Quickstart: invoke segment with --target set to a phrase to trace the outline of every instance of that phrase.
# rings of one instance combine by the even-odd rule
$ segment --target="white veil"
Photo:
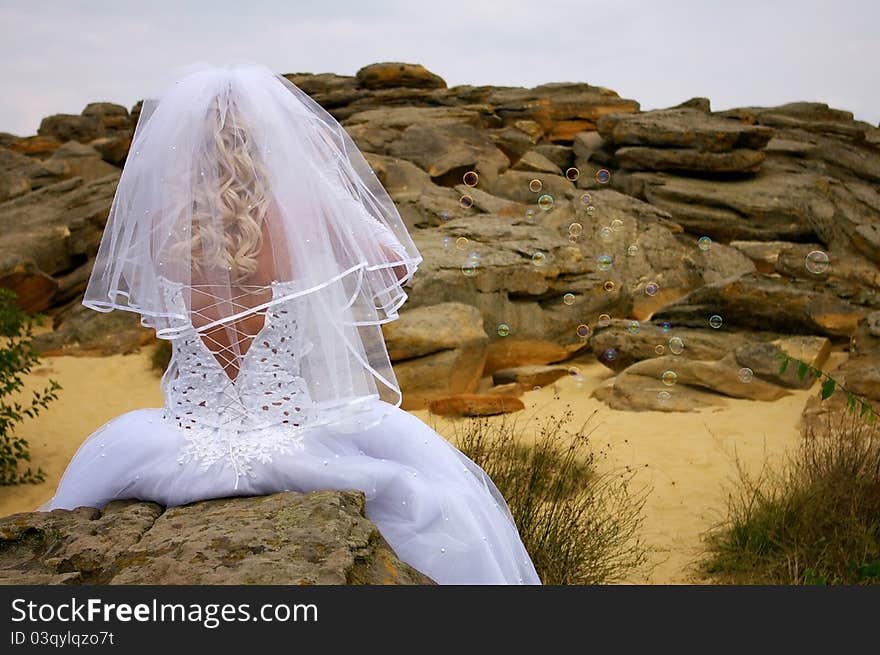
[[[259,317],[270,307],[299,296],[303,300],[299,326],[311,344],[301,362],[313,401],[324,408],[346,408],[372,395],[400,407],[401,392],[389,360],[380,325],[398,317],[397,310],[408,297],[403,288],[423,260],[392,201],[349,135],[330,114],[291,82],[262,65],[246,62],[221,66],[199,63],[176,69],[153,98],[145,99],[82,304],[103,313],[118,309],[139,312],[143,326],[154,328],[159,339],[175,339],[193,327],[230,372],[238,370],[259,327]],[[181,290],[185,306],[171,301],[168,288]]]

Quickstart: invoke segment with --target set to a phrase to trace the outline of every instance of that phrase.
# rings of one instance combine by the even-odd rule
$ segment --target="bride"
[[[133,410],[106,422],[82,444],[67,468],[53,498],[40,509],[100,507],[114,499],[141,499],[171,506],[217,497],[267,494],[283,490],[358,489],[366,495],[366,512],[401,559],[442,584],[541,584],[504,500],[485,472],[418,418],[400,409],[401,395],[382,336],[381,324],[395,319],[407,296],[403,288],[423,260],[394,205],[352,139],[331,115],[291,82],[262,65],[246,63],[217,67],[201,63],[182,68],[164,82],[158,95],[144,102],[82,304],[97,311],[125,310],[139,313],[143,324],[171,343],[173,355],[161,381],[165,407]]]

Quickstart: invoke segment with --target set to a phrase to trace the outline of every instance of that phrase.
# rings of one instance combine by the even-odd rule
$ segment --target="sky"
[[[151,92],[172,68],[197,61],[219,64],[242,59],[262,63],[278,73],[306,72],[351,75],[367,64],[386,61],[418,63],[442,77],[449,86],[462,84],[530,87],[549,82],[581,82],[608,87],[650,109],[674,105],[694,96],[710,97],[714,111],[741,106],[769,106],[797,100],[819,101],[854,113],[856,118],[877,125],[880,118],[880,3],[873,0],[802,1],[642,0],[529,0],[414,2],[410,0],[339,0],[318,2],[249,0],[172,1],[84,0],[0,0],[0,130],[23,136],[35,134],[42,118],[55,113],[80,113],[88,102],[107,101],[130,107]]]

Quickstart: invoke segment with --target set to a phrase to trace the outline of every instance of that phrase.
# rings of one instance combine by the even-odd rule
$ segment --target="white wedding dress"
[[[311,346],[297,326],[304,297],[298,296],[272,305],[264,312],[264,322],[241,361],[237,377],[232,380],[194,328],[172,341],[172,359],[162,379],[165,407],[133,410],[108,421],[83,443],[68,466],[54,497],[40,509],[100,507],[115,499],[144,499],[171,506],[217,497],[267,494],[284,490],[357,489],[366,495],[366,513],[401,559],[441,584],[541,584],[502,496],[485,472],[418,418],[376,396],[366,397],[349,433],[322,429],[320,405],[311,400],[300,361]],[[273,282],[272,292],[275,299],[296,290],[297,282]],[[184,303],[175,283],[163,278],[163,291],[173,303]]]

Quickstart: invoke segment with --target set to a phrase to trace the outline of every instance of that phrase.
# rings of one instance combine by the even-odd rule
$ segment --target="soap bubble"
[[[675,336],[670,338],[668,343],[669,349],[673,354],[678,355],[682,353],[685,347],[683,340],[679,337]]]
[[[564,304],[568,305],[572,305],[575,301],[575,295],[571,293],[568,293],[564,294],[563,299]]]
[[[639,249],[637,245],[635,244],[631,244],[627,249],[627,255],[629,256],[633,256],[637,255]]]
[[[451,218],[451,214],[448,210],[444,210],[440,212],[440,216],[441,220],[446,221],[447,221]]]
[[[579,175],[579,170],[574,167],[570,167],[565,171],[565,175],[569,180],[574,181],[578,179]]]
[[[671,397],[671,392],[664,390],[658,391],[657,398],[659,403],[664,405],[670,401]]]
[[[590,194],[588,193],[583,193],[580,198],[581,202],[581,204],[585,206],[589,206],[591,205],[591,201],[592,199]]]
[[[612,228],[606,226],[601,228],[599,232],[599,236],[601,240],[605,243],[610,243],[613,239],[613,232]]]
[[[640,322],[636,320],[632,320],[627,323],[627,331],[633,334],[637,334],[640,330]]]
[[[818,275],[825,273],[829,267],[829,257],[825,252],[816,250],[818,251],[812,251],[807,254],[805,260],[805,264],[807,271],[813,274]]]
[[[604,361],[611,362],[615,361],[617,357],[617,350],[613,348],[609,348],[602,353],[601,357]]]
[[[742,367],[738,372],[738,377],[741,382],[746,383],[750,383],[754,377],[754,373],[752,369],[747,367]]]
[[[541,180],[537,179],[532,179],[529,183],[529,188],[532,192],[536,192],[540,191],[543,187]]]
[[[623,229],[624,225],[623,221],[619,219],[614,219],[611,223],[611,227],[614,232],[617,232]]]
[[[463,181],[466,186],[472,187],[476,186],[478,182],[478,174],[474,171],[467,171],[463,176]]]
[[[546,253],[542,251],[538,251],[533,254],[531,259],[534,266],[542,266],[546,263],[547,257]]]
[[[657,344],[659,345],[656,345],[654,350],[657,355],[664,355],[665,353],[665,348],[666,347],[661,344]]]
[[[708,251],[710,248],[712,243],[712,239],[707,236],[701,236],[697,242],[699,249],[703,251]]]
[[[582,338],[585,338],[589,336],[590,330],[589,326],[586,324],[581,324],[577,326],[576,331],[577,335]]]
[[[456,248],[460,250],[464,250],[467,246],[469,242],[466,237],[458,237],[455,242]]]
[[[664,333],[668,333],[671,329],[672,328],[671,323],[667,321],[664,321],[659,324],[661,329]]]
[[[611,177],[610,172],[606,169],[599,169],[596,174],[596,180],[600,183],[604,184],[609,182]]]
[[[659,289],[659,286],[654,282],[649,282],[645,287],[645,293],[649,296],[655,296]]]
[[[570,224],[569,229],[569,234],[575,236],[580,235],[583,231],[583,227],[581,223],[575,222]]]
[[[473,198],[469,195],[466,194],[461,196],[459,203],[462,208],[468,208],[472,207],[474,203]]]
[[[502,337],[507,337],[510,333],[510,326],[506,323],[499,323],[497,327],[497,334]]]
[[[614,290],[615,286],[614,282],[611,280],[607,280],[603,285],[606,292],[611,292]]]
[[[537,201],[539,206],[542,210],[547,211],[553,207],[554,201],[553,196],[548,194],[542,194]]]
[[[598,256],[597,261],[598,269],[601,271],[608,271],[612,267],[613,261],[613,257],[607,254],[603,254]]]
[[[611,321],[611,317],[607,314],[603,313],[598,316],[597,323],[598,327],[607,327]]]
[[[536,211],[532,208],[528,208],[526,211],[526,219],[529,221],[533,221],[535,217],[536,213]]]
[[[722,317],[716,314],[711,316],[708,321],[710,326],[714,329],[718,329],[722,327],[723,321]]]
[[[569,366],[567,370],[568,374],[572,376],[576,376],[580,374],[580,369],[576,366]]]
[[[467,262],[461,266],[461,270],[463,274],[467,277],[471,277],[475,276],[477,272],[476,265],[472,262]]]
[[[663,383],[667,386],[673,386],[676,384],[678,377],[676,373],[671,370],[667,370],[662,374],[661,378]]]

